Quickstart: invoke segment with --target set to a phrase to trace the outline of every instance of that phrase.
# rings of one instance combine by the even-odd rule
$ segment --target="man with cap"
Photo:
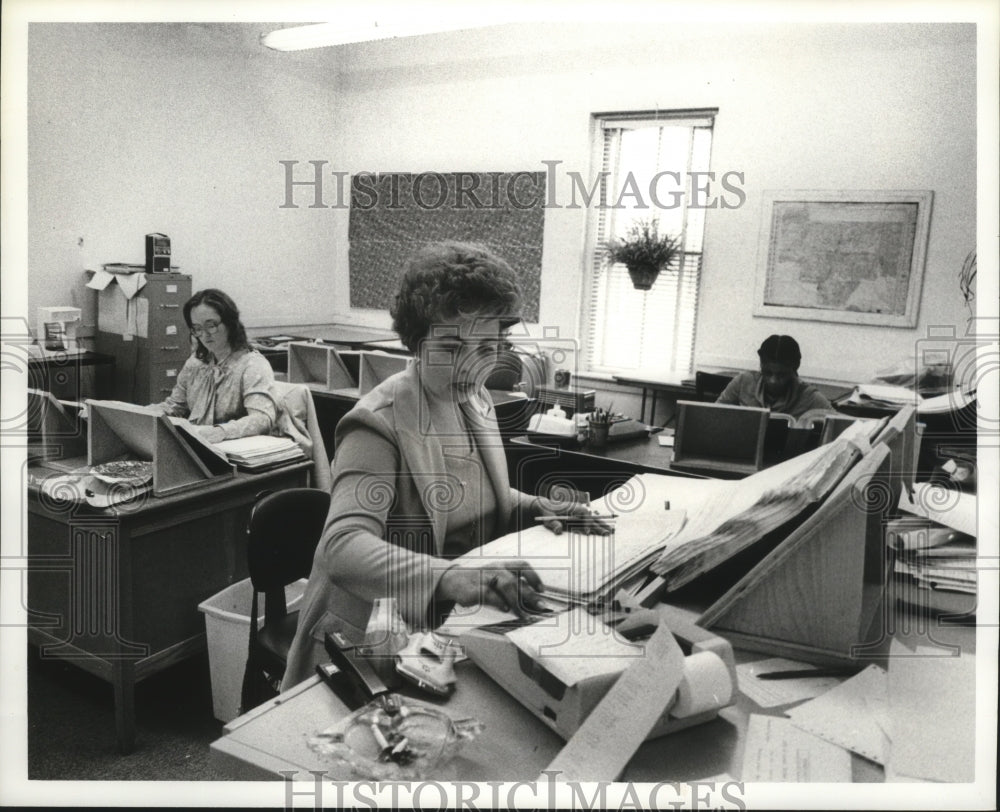
[[[797,372],[801,359],[801,352],[795,339],[787,335],[770,335],[761,345],[758,351],[760,362],[760,372],[741,372],[729,383],[716,402],[720,403],[767,408],[774,412],[784,413],[796,418],[811,410],[834,410],[829,400],[813,386],[799,380]]]

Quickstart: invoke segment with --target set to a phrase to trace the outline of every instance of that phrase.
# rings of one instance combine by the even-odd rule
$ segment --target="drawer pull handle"
[[[181,306],[178,304],[162,304],[162,303],[158,306],[162,309],[177,309]]]
[[[162,346],[161,345],[160,350],[167,351],[175,351],[177,350],[181,348],[178,346]]]
[[[162,393],[170,394],[173,391],[172,388],[162,388],[162,387],[158,390]]]

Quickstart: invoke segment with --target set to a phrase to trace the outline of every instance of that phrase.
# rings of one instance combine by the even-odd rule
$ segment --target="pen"
[[[539,522],[553,521],[572,522],[580,522],[589,519],[595,519],[602,520],[618,518],[618,514],[581,514],[577,515],[566,515],[562,516],[556,515],[545,515],[535,517],[534,521]]]
[[[826,677],[853,676],[857,669],[831,668],[827,669],[810,669],[775,671],[756,675],[758,679],[765,680],[777,680],[797,678]]]

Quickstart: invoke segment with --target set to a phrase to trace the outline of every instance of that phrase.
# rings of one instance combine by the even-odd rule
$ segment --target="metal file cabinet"
[[[123,314],[106,312],[112,307],[121,307],[122,303],[111,297],[125,298],[119,289],[99,299],[97,351],[116,357],[113,399],[142,404],[160,402],[172,391],[180,371],[191,352],[191,340],[183,314],[183,306],[192,294],[191,276],[177,273],[147,274],[145,286],[127,303],[125,323],[128,336],[105,329],[110,325],[120,327]]]

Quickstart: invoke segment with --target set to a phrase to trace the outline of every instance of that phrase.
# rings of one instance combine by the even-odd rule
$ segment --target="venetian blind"
[[[692,371],[704,226],[704,208],[691,207],[691,172],[709,172],[713,111],[660,113],[598,116],[603,205],[591,207],[589,224],[592,248],[587,311],[587,361],[593,371],[620,372],[635,370],[686,372]],[[624,265],[606,265],[602,247],[611,237],[621,237],[636,220],[652,218],[658,222],[659,230],[681,239],[682,257],[659,275],[649,292],[635,289]]]

